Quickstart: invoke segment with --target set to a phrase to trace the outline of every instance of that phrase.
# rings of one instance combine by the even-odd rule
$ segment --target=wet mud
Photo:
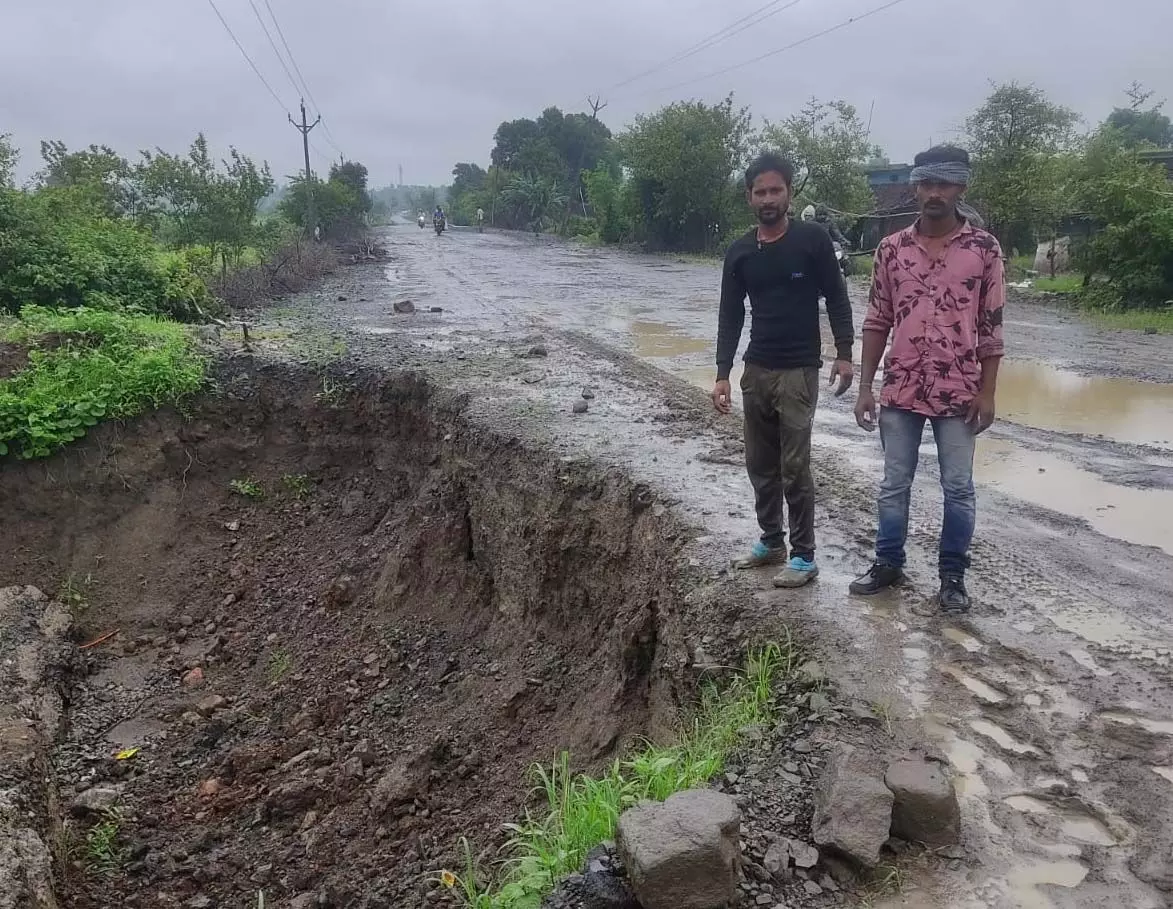
[[[266,366],[242,356],[217,373],[218,392],[181,415],[163,412],[127,427],[109,426],[51,463],[5,466],[0,489],[11,527],[0,550],[0,575],[57,593],[68,577],[79,640],[95,640],[70,680],[59,680],[69,707],[52,759],[50,804],[59,805],[57,898],[73,908],[256,905],[258,890],[274,905],[400,907],[432,904],[436,869],[464,867],[458,838],[469,835],[484,849],[501,845],[503,820],[520,817],[528,797],[530,764],[569,749],[583,770],[607,761],[630,739],[671,729],[691,679],[678,585],[689,574],[675,547],[677,523],[621,475],[562,460],[508,432],[495,434],[465,417],[467,401],[412,373],[350,372],[324,378],[314,369]],[[96,792],[113,794],[121,832],[118,874],[95,870],[91,829],[105,816],[77,808]]]
[[[869,561],[880,462],[877,441],[854,427],[851,399],[823,398],[816,422],[815,471],[820,490],[819,582],[801,591],[775,591],[767,574],[730,576],[727,559],[757,536],[748,483],[740,466],[738,417],[715,417],[706,400],[715,325],[716,270],[712,267],[503,235],[454,234],[437,240],[391,230],[387,240],[394,262],[369,286],[368,303],[339,307],[324,299],[307,302],[308,314],[345,332],[354,356],[417,361],[468,392],[489,418],[543,440],[570,459],[587,458],[627,469],[697,529],[682,545],[692,564],[749,598],[728,620],[733,637],[765,634],[789,623],[821,643],[830,674],[847,694],[874,706],[895,740],[926,741],[954,766],[965,819],[966,858],[915,874],[890,905],[954,907],[1160,907],[1173,894],[1173,830],[1159,819],[1173,816],[1173,736],[1166,730],[1173,717],[1173,528],[1168,523],[1170,398],[1166,385],[1173,377],[1167,339],[1096,330],[1062,310],[1014,303],[1008,315],[1005,417],[982,441],[979,454],[979,523],[970,584],[977,606],[965,620],[942,620],[931,606],[940,505],[933,459],[925,457],[912,502],[909,584],[887,596],[864,602],[846,595],[846,582]],[[390,303],[403,297],[444,311],[405,318],[391,314]],[[548,355],[537,363],[517,357],[520,342],[533,334],[541,336]],[[573,414],[571,406],[585,383],[595,389],[588,413]]]

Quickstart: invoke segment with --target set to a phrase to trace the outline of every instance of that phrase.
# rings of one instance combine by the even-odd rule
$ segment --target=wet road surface
[[[924,457],[911,511],[909,588],[868,602],[846,596],[846,583],[869,560],[879,456],[877,439],[856,429],[850,411],[855,396],[823,399],[816,422],[815,472],[820,485],[820,581],[798,593],[772,591],[765,576],[750,578],[763,621],[778,614],[842,649],[828,657],[836,679],[886,717],[894,736],[926,733],[956,771],[970,844],[981,864],[890,904],[948,907],[1161,907],[1173,890],[1173,831],[1157,818],[1173,817],[1173,399],[1170,339],[1105,332],[1082,324],[1069,314],[1037,306],[1008,309],[1006,361],[1000,382],[1000,423],[979,441],[979,521],[970,586],[978,605],[966,620],[942,621],[931,608],[940,507],[933,458]],[[639,412],[655,407],[654,380],[618,375],[605,350],[618,349],[707,390],[711,384],[717,271],[711,264],[655,259],[528,237],[455,231],[443,237],[403,228],[389,230],[388,298],[412,298],[418,308],[441,305],[444,312],[404,327],[388,318],[388,300],[350,314],[358,329],[373,333],[407,330],[429,350],[453,353],[494,343],[530,325],[582,337],[585,346],[552,345],[541,383],[524,392],[536,400],[593,373],[601,384],[589,417],[558,429],[571,450],[627,458],[678,496],[677,504],[707,528],[695,545],[724,559],[755,537],[750,488],[736,459],[704,456],[721,439],[698,427],[695,438],[656,442]],[[737,433],[731,417],[724,444]]]

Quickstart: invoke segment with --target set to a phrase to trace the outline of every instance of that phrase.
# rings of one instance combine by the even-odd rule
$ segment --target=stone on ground
[[[839,743],[832,752],[815,798],[815,808],[812,826],[813,839],[817,845],[835,850],[860,865],[870,868],[878,864],[881,848],[888,838],[892,818],[893,794],[882,781],[872,774],[865,759],[851,746]]]
[[[954,845],[960,841],[960,812],[956,794],[949,778],[940,763],[917,758],[894,762],[889,768],[884,781],[894,797],[891,834],[905,840],[936,846]]]
[[[59,909],[53,890],[53,859],[49,836],[49,753],[61,728],[63,707],[59,693],[59,680],[68,662],[69,647],[65,639],[71,622],[67,611],[33,587],[0,588],[0,909]]]
[[[740,812],[731,796],[709,790],[688,790],[674,795],[662,803],[642,803],[620,815],[617,830],[617,847],[636,895],[644,909],[721,909],[736,899],[740,866],[739,834]]]

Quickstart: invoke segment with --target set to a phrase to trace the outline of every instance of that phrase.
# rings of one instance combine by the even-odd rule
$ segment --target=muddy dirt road
[[[1011,907],[1166,907],[1173,885],[1173,792],[1173,345],[1167,338],[1101,332],[1053,308],[1023,304],[1009,309],[998,424],[978,446],[979,522],[970,587],[978,605],[966,621],[942,621],[928,604],[935,585],[934,546],[940,511],[934,464],[926,457],[914,497],[909,559],[914,582],[889,599],[862,603],[846,595],[847,580],[869,562],[873,502],[880,471],[877,440],[854,428],[851,397],[821,402],[816,424],[816,474],[821,490],[819,583],[798,593],[769,590],[767,576],[740,578],[752,603],[735,622],[741,631],[789,622],[819,640],[835,680],[882,715],[895,737],[927,737],[957,771],[972,859],[927,880],[891,905]],[[731,554],[756,536],[749,487],[737,457],[738,420],[713,418],[698,390],[688,411],[663,413],[663,388],[711,382],[717,272],[711,265],[639,257],[525,237],[455,231],[443,237],[399,227],[385,235],[393,260],[383,280],[363,286],[359,299],[321,301],[317,317],[350,331],[355,348],[377,358],[383,346],[402,359],[404,339],[449,363],[452,380],[477,390],[481,408],[547,436],[568,457],[589,456],[621,465],[658,487],[702,532],[688,547],[694,562],[719,573]],[[548,339],[549,356],[537,364],[503,355],[493,370],[464,367],[534,330]],[[598,385],[590,413],[574,418],[569,407],[584,380]],[[393,315],[390,303],[412,298],[417,315]]]

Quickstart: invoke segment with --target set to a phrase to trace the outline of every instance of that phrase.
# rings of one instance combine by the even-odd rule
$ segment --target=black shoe
[[[873,595],[892,587],[905,578],[902,569],[893,567],[880,562],[875,562],[869,569],[867,573],[852,581],[849,587],[850,593],[864,596]]]
[[[964,613],[970,609],[971,602],[965,587],[964,578],[958,575],[942,577],[938,601],[941,610],[948,613]]]

